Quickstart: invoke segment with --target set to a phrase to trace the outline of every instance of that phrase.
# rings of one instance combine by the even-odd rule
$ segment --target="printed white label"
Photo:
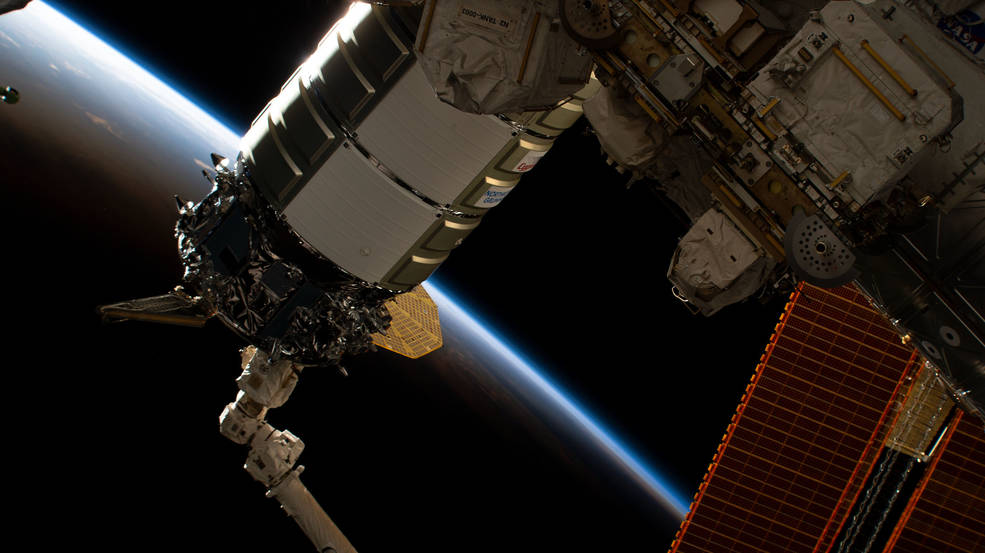
[[[512,170],[514,172],[519,172],[524,173],[533,169],[541,158],[546,155],[547,151],[529,151],[515,166]]]
[[[514,187],[504,187],[492,186],[472,205],[475,207],[486,208],[490,208],[498,205]]]
[[[509,32],[511,25],[511,20],[501,12],[490,8],[486,3],[472,2],[462,2],[460,6],[458,17],[462,21],[500,32],[505,33]]]

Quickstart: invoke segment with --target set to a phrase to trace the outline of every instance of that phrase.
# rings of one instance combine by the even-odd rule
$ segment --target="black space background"
[[[432,278],[564,387],[686,497],[695,491],[776,321],[783,301],[737,305],[711,319],[693,317],[672,297],[665,273],[673,247],[686,229],[645,187],[624,188],[624,179],[605,165],[594,138],[570,131]],[[245,452],[217,434],[217,413],[234,397],[240,344],[216,324],[200,331],[141,325],[98,325],[91,310],[100,303],[159,293],[177,282],[176,255],[172,251],[144,251],[146,262],[130,264],[124,280],[89,283],[91,295],[56,298],[66,315],[55,319],[38,312],[27,319],[43,337],[18,368],[52,375],[50,385],[19,391],[19,428],[30,428],[45,457],[42,472],[20,465],[22,514],[34,520],[75,520],[64,532],[54,523],[38,539],[61,548],[81,541],[112,550],[309,550],[306,539],[240,467]],[[350,361],[347,380],[329,371],[307,371],[289,405],[276,412],[275,426],[288,428],[306,440],[304,480],[360,551],[551,551],[581,549],[608,551],[663,551],[669,544],[678,523],[642,495],[617,483],[574,449],[561,451],[504,412],[407,361],[377,356]],[[344,10],[344,2],[237,2],[229,0],[128,4],[71,0],[51,4],[130,56],[240,133]],[[85,278],[85,265],[110,262],[141,246],[139,235],[101,241],[94,229],[45,254],[49,276],[36,278],[25,296],[55,293],[60,278]],[[65,390],[66,382],[106,382],[104,396],[79,397]],[[358,472],[335,474],[332,459],[361,458]],[[42,215],[34,224],[66,224]],[[192,472],[207,475],[190,483],[181,476]]]

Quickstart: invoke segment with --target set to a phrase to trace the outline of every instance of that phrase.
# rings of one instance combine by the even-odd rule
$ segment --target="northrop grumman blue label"
[[[477,201],[473,203],[473,207],[486,208],[490,208],[499,204],[514,187],[497,187],[493,186],[488,189]]]
[[[459,19],[469,23],[475,24],[485,28],[505,33],[509,31],[511,26],[511,20],[499,11],[492,9],[484,2],[473,2],[462,2],[459,12]]]

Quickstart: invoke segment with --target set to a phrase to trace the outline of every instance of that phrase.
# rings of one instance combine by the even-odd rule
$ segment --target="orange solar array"
[[[691,507],[671,547],[671,553],[730,552],[825,553],[835,539],[881,449],[895,412],[889,407],[905,393],[904,380],[918,362],[913,350],[904,346],[886,320],[852,286],[829,290],[803,285],[792,296]]]
[[[951,425],[952,430],[941,443],[942,451],[934,460],[918,491],[913,497],[892,541],[886,547],[885,552],[900,553],[955,552],[978,553],[985,551],[985,439],[980,422],[971,416],[959,414],[960,419]]]

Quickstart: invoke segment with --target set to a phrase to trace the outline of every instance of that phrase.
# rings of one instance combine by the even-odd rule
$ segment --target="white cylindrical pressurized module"
[[[386,8],[356,2],[320,43],[314,54],[290,77],[278,96],[265,107],[241,142],[241,157],[250,181],[303,241],[347,272],[363,280],[391,290],[405,290],[424,280],[478,224],[486,211],[498,204],[552,146],[554,139],[580,117],[582,100],[599,88],[594,80],[575,96],[546,111],[497,116],[464,113],[440,101],[419,67],[414,54],[415,23]]]

